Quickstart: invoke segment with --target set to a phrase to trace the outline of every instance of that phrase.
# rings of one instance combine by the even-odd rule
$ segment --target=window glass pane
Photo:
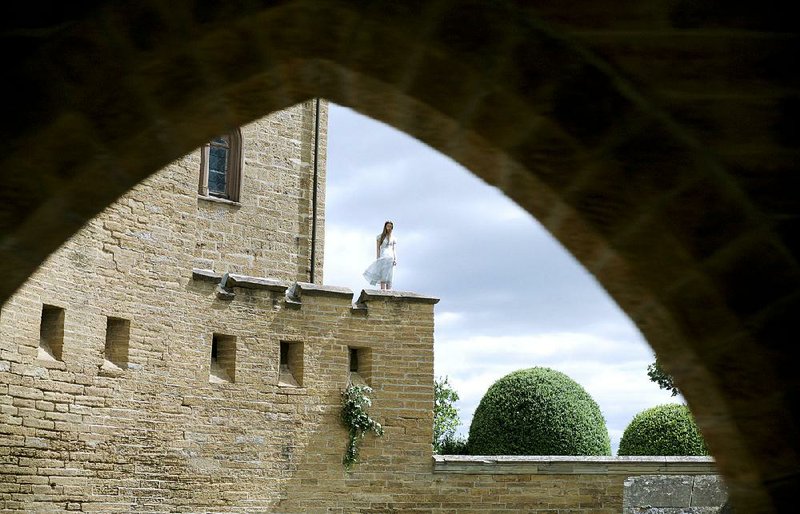
[[[216,171],[224,174],[227,170],[228,149],[211,146],[209,149],[209,171]]]
[[[226,177],[225,173],[220,173],[209,169],[208,185],[209,193],[217,196],[225,194],[226,186]]]
[[[209,167],[208,186],[210,194],[220,195],[224,195],[226,191],[227,169],[228,149],[211,145],[209,149]]]
[[[231,184],[235,183],[236,176],[231,176],[232,172],[238,174],[238,166],[231,163],[232,151],[231,144],[238,141],[235,136],[227,134],[215,137],[207,146],[208,152],[208,157],[206,165],[207,179],[207,194],[214,196],[228,198],[236,198],[237,194],[230,195],[228,189]]]

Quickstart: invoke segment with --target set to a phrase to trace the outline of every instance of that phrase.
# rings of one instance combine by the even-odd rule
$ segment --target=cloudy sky
[[[357,293],[369,286],[361,274],[375,256],[375,239],[386,219],[394,220],[398,259],[393,288],[430,295],[442,299],[435,307],[435,376],[448,378],[460,396],[461,434],[467,435],[474,410],[489,386],[508,372],[541,365],[561,371],[583,386],[598,404],[606,420],[615,454],[624,429],[636,413],[658,404],[682,402],[649,380],[645,371],[654,354],[636,328],[593,278],[536,220],[493,187],[489,186],[452,160],[407,135],[346,108],[330,104],[324,283],[349,287]]]

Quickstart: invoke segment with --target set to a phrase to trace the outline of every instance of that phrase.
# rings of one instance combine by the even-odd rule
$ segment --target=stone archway
[[[790,323],[797,311],[800,271],[791,232],[798,216],[792,178],[797,156],[798,83],[787,67],[799,39],[776,10],[765,10],[763,4],[695,7],[686,2],[658,4],[647,9],[590,3],[536,11],[513,5],[439,1],[416,5],[304,0],[268,7],[171,2],[168,7],[115,4],[21,14],[7,18],[3,35],[16,57],[7,74],[18,96],[9,103],[0,197],[2,297],[6,299],[53,250],[102,208],[150,173],[221,131],[308,98],[320,95],[395,126],[445,153],[501,189],[540,220],[595,275],[639,327],[681,385],[737,502],[747,512],[776,512],[787,506],[800,479],[800,408],[797,403],[798,379],[788,358]]]

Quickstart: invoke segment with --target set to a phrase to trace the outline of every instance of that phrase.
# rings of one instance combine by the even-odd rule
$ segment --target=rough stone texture
[[[695,514],[714,514],[718,513],[727,500],[727,492],[725,486],[719,477],[715,475],[669,475],[651,476],[645,475],[626,479],[624,485],[623,514],[676,514],[680,513]]]
[[[197,203],[193,267],[229,273],[284,280],[310,280],[312,192],[314,157],[314,100],[292,108],[277,112],[255,123],[249,124],[241,128],[244,156],[243,191],[237,204],[209,197]],[[321,109],[320,124],[320,145],[317,157],[318,182],[317,195],[317,239],[315,247],[315,281],[321,283],[324,248],[324,218],[327,111],[326,106]],[[194,181],[200,166],[200,151],[195,151],[173,164],[179,168],[181,185]]]
[[[692,505],[707,506],[720,506],[724,505],[728,498],[727,489],[719,476],[715,475],[702,475],[694,477],[692,500]]]
[[[6,87],[15,94],[4,106],[3,140],[7,149],[0,158],[0,296],[5,302],[49,255],[94,216],[144,178],[223,131],[316,96],[328,98],[397,127],[455,159],[530,211],[582,262],[632,318],[679,384],[719,465],[737,509],[749,513],[792,511],[800,481],[800,377],[794,367],[794,328],[800,306],[797,181],[800,144],[800,83],[794,63],[800,43],[791,3],[770,1],[548,2],[350,2],[343,0],[304,0],[270,3],[214,3],[174,0],[166,7],[161,2],[91,2],[42,6],[37,2],[20,3],[3,18]],[[236,266],[263,265],[244,256]],[[38,309],[31,300],[20,300],[22,309]]]

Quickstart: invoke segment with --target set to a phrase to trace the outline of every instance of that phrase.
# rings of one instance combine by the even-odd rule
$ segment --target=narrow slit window
[[[104,355],[105,359],[104,366],[113,368],[124,369],[128,368],[130,326],[130,320],[113,317],[107,317],[105,348]]]
[[[46,360],[61,361],[63,348],[65,310],[60,307],[48,305],[43,305],[42,310],[40,329],[40,335],[38,353],[38,358]]]
[[[214,333],[212,337],[210,366],[209,381],[213,383],[231,383],[235,382],[236,355],[236,340],[235,336]]]
[[[348,347],[349,355],[349,377],[351,382],[358,385],[371,385],[372,379],[372,365],[373,367],[372,350],[369,348]]]
[[[281,341],[280,346],[279,385],[285,386],[302,387],[303,383],[304,364],[303,359],[303,343],[299,342],[291,342]]]

